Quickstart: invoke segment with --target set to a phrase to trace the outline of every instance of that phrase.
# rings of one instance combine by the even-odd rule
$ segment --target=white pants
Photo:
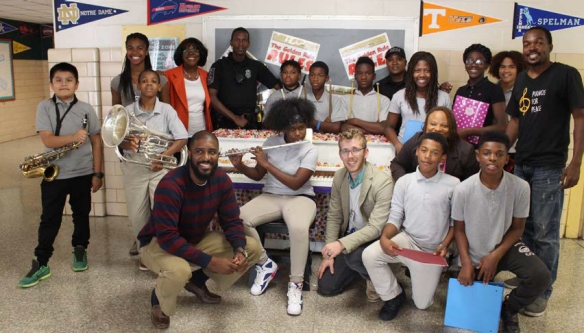
[[[145,224],[149,221],[152,207],[154,202],[154,192],[159,182],[168,171],[166,168],[156,172],[151,171],[149,167],[140,165],[134,163],[122,162],[121,167],[124,177],[123,177],[126,196],[126,203],[128,215],[132,225],[133,237],[137,237]]]
[[[401,263],[405,265],[409,268],[411,276],[412,292],[412,298],[417,308],[422,309],[428,308],[433,302],[433,297],[441,276],[443,268],[439,266],[424,264],[417,262],[401,256],[391,256],[385,253],[381,247],[380,241],[376,241],[365,249],[362,256],[363,262],[378,294],[383,301],[391,300],[400,294],[402,290],[394,274],[391,270],[389,263]],[[417,250],[422,250],[409,240],[405,233],[401,232],[392,239],[398,245],[402,248]]]

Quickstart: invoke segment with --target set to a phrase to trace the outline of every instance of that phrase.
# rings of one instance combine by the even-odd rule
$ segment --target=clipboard
[[[446,260],[442,257],[438,255],[435,255],[432,253],[415,250],[404,248],[400,249],[402,250],[394,249],[394,253],[407,258],[421,263],[440,266],[444,267],[448,267]]]
[[[462,286],[457,279],[451,278],[449,281],[444,322],[445,326],[460,328],[475,331],[481,333],[498,333],[500,315],[504,294],[504,288],[502,283],[494,283],[484,284],[480,281],[476,281],[472,286]]]

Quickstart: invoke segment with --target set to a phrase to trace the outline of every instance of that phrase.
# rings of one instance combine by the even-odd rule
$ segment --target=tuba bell
[[[132,112],[120,105],[115,105],[109,112],[102,125],[101,135],[105,146],[110,147],[117,147],[114,150],[118,158],[122,161],[143,165],[148,167],[153,163],[161,163],[164,168],[171,169],[185,164],[187,160],[187,147],[183,146],[180,153],[180,162],[176,157],[162,155],[160,152],[168,149],[172,144],[174,140],[171,135],[148,129]],[[137,152],[133,154],[131,159],[123,156],[117,146],[124,141],[131,141],[135,136],[140,139]]]

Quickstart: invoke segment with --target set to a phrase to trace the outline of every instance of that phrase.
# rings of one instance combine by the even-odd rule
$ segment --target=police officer
[[[208,87],[211,100],[214,128],[226,128],[235,129],[239,128],[252,129],[258,129],[258,122],[255,113],[257,101],[257,81],[269,88],[274,88],[278,83],[277,79],[264,64],[256,60],[251,59],[245,56],[250,44],[249,32],[243,26],[232,31],[230,43],[232,50],[227,57],[223,57],[215,62],[210,69],[208,77]]]

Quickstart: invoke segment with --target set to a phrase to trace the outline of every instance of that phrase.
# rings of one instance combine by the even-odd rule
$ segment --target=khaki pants
[[[288,228],[290,239],[290,246],[291,268],[290,279],[294,282],[302,282],[304,278],[304,271],[309,249],[309,229],[316,215],[316,205],[314,201],[304,196],[299,196],[277,195],[268,193],[264,193],[244,205],[240,210],[240,217],[243,221],[245,228],[246,235],[253,237],[258,243],[262,243],[255,227],[266,223],[275,221],[282,218],[286,224]],[[267,255],[265,250],[262,245],[260,259],[267,260]]]
[[[177,296],[180,291],[188,282],[192,275],[193,271],[201,268],[191,264],[183,258],[172,255],[161,249],[157,241],[157,238],[153,238],[149,244],[141,249],[141,259],[148,269],[158,274],[155,291],[163,312],[169,316],[173,315],[176,310],[176,302]],[[232,258],[234,255],[231,244],[227,241],[223,233],[216,231],[208,231],[200,242],[193,245],[198,249],[212,256],[219,257]],[[221,290],[227,289],[241,277],[241,274],[236,273],[228,275],[220,274],[212,272],[207,269],[203,269],[204,273],[211,279],[216,282]],[[253,238],[246,237],[247,244],[246,249],[249,257],[247,270],[258,261],[260,253],[260,246]]]
[[[126,203],[128,215],[132,225],[133,237],[136,238],[144,226],[149,220],[154,201],[154,196],[155,190],[159,182],[169,170],[165,169],[155,172],[151,171],[149,167],[127,162],[122,162],[120,166],[124,175],[123,179],[126,195]]]

